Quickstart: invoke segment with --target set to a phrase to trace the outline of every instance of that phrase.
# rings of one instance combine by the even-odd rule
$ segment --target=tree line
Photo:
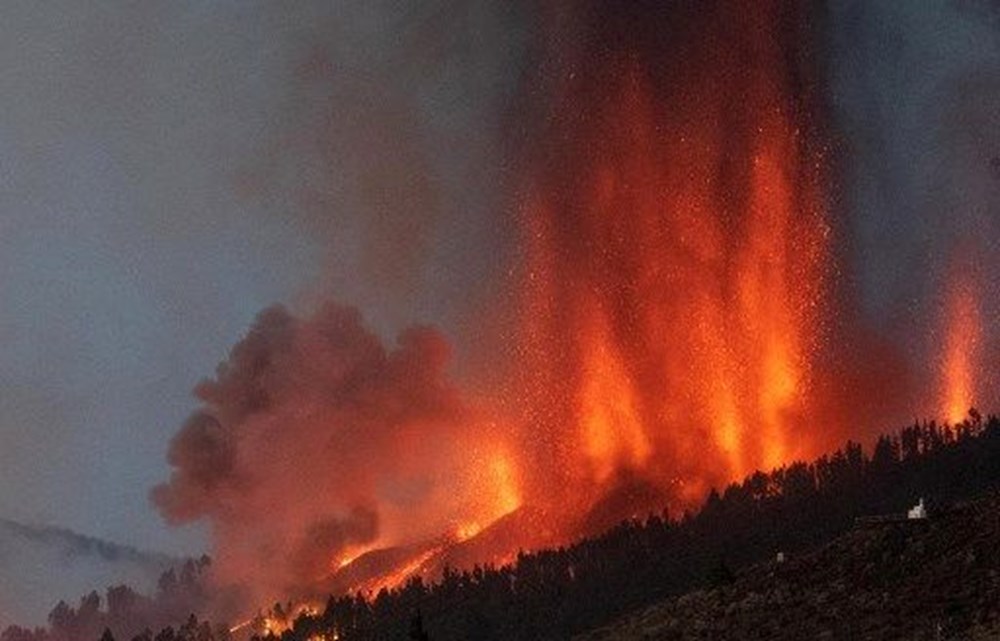
[[[474,639],[562,639],[607,623],[625,613],[700,586],[729,580],[736,568],[774,557],[778,551],[788,554],[823,543],[853,527],[857,516],[902,512],[922,497],[932,509],[1000,489],[1000,419],[971,410],[967,419],[955,426],[923,421],[878,439],[870,452],[851,440],[835,452],[809,463],[797,462],[766,473],[757,472],[718,491],[713,489],[699,512],[673,516],[665,512],[623,522],[603,534],[564,547],[519,554],[512,563],[498,567],[487,565],[461,570],[446,569],[441,579],[428,583],[417,576],[401,587],[372,594],[333,595],[319,611],[297,615],[279,635],[258,627],[252,638],[272,641],[377,641],[413,638],[440,641]],[[148,600],[121,586],[108,590],[104,608],[96,592],[84,598],[76,609],[60,603],[49,616],[49,629],[29,630],[11,627],[0,636],[0,641],[64,641],[128,639],[135,641],[226,641],[229,630],[188,616],[206,596],[202,576],[210,562],[205,559],[163,582],[155,597]],[[288,608],[277,605],[271,615],[291,619]],[[153,615],[158,600],[174,605]],[[185,624],[163,625],[169,615]]]

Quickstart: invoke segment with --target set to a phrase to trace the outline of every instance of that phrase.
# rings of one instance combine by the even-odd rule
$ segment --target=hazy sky
[[[483,210],[500,181],[493,153],[500,112],[516,82],[521,35],[515,19],[501,3],[351,1],[279,3],[256,1],[99,2],[14,0],[4,3],[0,25],[0,364],[0,516],[36,523],[52,523],[113,540],[175,553],[203,550],[203,532],[169,530],[147,504],[148,489],[167,477],[166,444],[194,405],[189,390],[214,368],[261,308],[278,301],[300,306],[326,294],[360,305],[386,330],[416,320],[446,320],[453,301],[499,262],[486,250],[467,261],[463,249],[494,233]]]
[[[205,547],[204,532],[166,528],[147,502],[148,489],[167,477],[166,444],[194,405],[189,389],[212,370],[262,307],[280,301],[301,307],[326,294],[360,306],[385,331],[415,321],[438,321],[451,330],[457,313],[488,288],[489,277],[505,269],[503,191],[509,174],[502,142],[526,54],[528,21],[507,2],[456,2],[200,0],[165,2],[7,0],[0,17],[0,517],[56,524],[96,536],[173,553],[199,552]],[[998,185],[989,163],[1000,151],[997,21],[985,2],[831,2],[830,46],[834,105],[851,165],[842,202],[853,213],[866,303],[873,318],[891,318],[924,286],[911,277],[941,239],[938,229],[971,230],[996,247]]]
[[[320,251],[310,235],[257,203],[239,198],[234,189],[236,172],[267,142],[260,136],[266,117],[276,109],[266,56],[240,61],[232,55],[253,49],[240,41],[255,37],[231,28],[203,2],[155,16],[152,3],[82,3],[71,1],[54,3],[16,2],[5,4],[0,32],[0,90],[4,105],[0,122],[0,341],[0,515],[33,522],[56,523],[99,536],[165,550],[196,550],[201,542],[197,533],[168,532],[146,505],[147,488],[165,475],[164,445],[188,410],[191,383],[209,372],[261,305],[291,296],[316,274]]]
[[[860,275],[868,317],[877,323],[922,311],[912,301],[926,301],[942,284],[937,280],[956,245],[973,238],[994,254],[1000,246],[1000,177],[993,159],[1000,157],[1000,11],[979,0],[915,0],[904,2],[832,1],[830,13],[830,92],[846,174],[842,201],[855,229],[855,266]],[[987,278],[996,294],[997,277]]]

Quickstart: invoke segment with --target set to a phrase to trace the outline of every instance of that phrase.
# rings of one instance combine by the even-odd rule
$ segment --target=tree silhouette
[[[734,571],[751,563],[773,559],[778,551],[792,554],[827,541],[852,528],[858,516],[903,512],[924,496],[930,509],[1000,489],[1000,420],[971,412],[968,419],[954,426],[920,422],[876,439],[870,458],[860,444],[848,442],[839,450],[810,462],[795,462],[770,472],[756,472],[742,481],[710,492],[702,509],[673,520],[666,513],[620,523],[603,534],[558,549],[521,552],[509,565],[445,569],[439,581],[426,583],[419,578],[376,594],[330,595],[323,612],[298,616],[281,636],[281,641],[305,641],[322,638],[344,641],[380,641],[384,639],[428,639],[427,628],[433,631],[435,641],[530,639],[564,639],[605,624],[625,613],[690,589],[729,582]],[[209,594],[203,577],[210,562],[204,558],[163,574],[153,597],[142,597],[122,586],[110,588],[103,603],[96,591],[84,596],[76,609],[61,601],[48,616],[49,631],[8,627],[0,641],[83,641],[101,638],[101,630],[140,641],[215,641],[229,637],[225,628],[216,629],[196,616]],[[291,607],[279,602],[271,614],[291,619]]]

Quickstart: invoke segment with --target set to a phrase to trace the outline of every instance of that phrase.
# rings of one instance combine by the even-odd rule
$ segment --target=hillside
[[[436,641],[475,639],[566,639],[610,624],[623,616],[713,584],[723,566],[737,570],[775,558],[776,551],[785,551],[792,559],[782,572],[794,567],[812,551],[846,534],[849,546],[864,543],[849,537],[903,536],[853,532],[856,516],[899,512],[924,495],[932,506],[954,505],[1000,489],[1000,419],[971,412],[969,420],[955,426],[920,423],[879,439],[869,454],[856,442],[811,463],[794,463],[767,473],[760,472],[709,496],[698,514],[666,515],[626,521],[599,536],[585,538],[569,546],[522,553],[509,565],[448,572],[438,581],[426,583],[418,576],[402,587],[377,593],[332,596],[323,608],[302,615],[280,636],[287,641],[334,635],[343,641],[405,638],[415,612],[420,610],[426,632]],[[761,607],[773,612],[776,606],[770,603]],[[953,543],[939,542],[942,550]]]
[[[56,601],[62,599],[70,601],[98,586],[126,583],[142,591],[151,589],[163,571],[180,561],[163,555],[138,550],[60,528],[27,525],[0,518],[0,629],[11,623],[38,625],[43,623]]]
[[[1000,597],[987,553],[998,543],[998,501],[979,497],[1000,495],[1000,418],[973,413],[959,425],[916,424],[878,439],[869,454],[856,442],[810,463],[798,462],[767,472],[759,472],[709,495],[698,513],[662,514],[627,520],[599,535],[583,538],[568,546],[520,552],[509,564],[444,570],[439,578],[417,574],[398,588],[338,594],[335,590],[323,601],[284,603],[250,620],[238,619],[240,635],[296,641],[334,637],[344,641],[388,641],[407,638],[417,611],[427,634],[435,641],[530,639],[563,640],[602,629],[600,635],[580,638],[641,638],[647,628],[660,638],[814,638],[827,631],[831,637],[886,638],[911,624],[918,635],[942,625],[942,634],[971,629],[990,611],[979,599]],[[127,639],[147,628],[171,634],[206,632],[200,639],[221,638],[207,622],[187,618],[192,611],[202,615],[208,602],[219,601],[200,578],[208,560],[161,585],[155,599],[133,599],[125,606],[109,592],[106,611],[93,594],[74,611],[64,612],[46,634],[22,630],[0,636],[1,641],[84,641],[97,638],[107,625],[118,639]],[[855,517],[900,512],[923,495],[937,517],[924,524],[897,524],[857,530]],[[789,560],[780,566],[768,564],[780,550]],[[733,573],[738,572],[736,583],[711,589]],[[943,513],[940,508],[972,500],[981,500]],[[722,636],[722,628],[734,630],[733,637]]]
[[[668,599],[596,631],[576,637],[577,641],[733,639],[951,639],[1000,639],[1000,535],[1000,497],[993,497],[963,504],[923,521],[905,521],[879,525],[861,526],[814,551],[750,567],[738,573],[732,583]]]

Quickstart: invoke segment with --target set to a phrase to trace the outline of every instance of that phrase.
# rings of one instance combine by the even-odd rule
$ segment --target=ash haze
[[[511,146],[525,142],[518,122],[542,11],[529,2],[455,2],[200,0],[154,3],[13,0],[5,3],[0,28],[0,367],[0,518],[66,528],[131,546],[173,555],[200,554],[211,546],[204,523],[168,527],[148,499],[149,491],[169,478],[168,444],[197,404],[190,390],[222,361],[262,310],[277,302],[307,317],[329,299],[358,307],[376,334],[388,340],[412,323],[434,323],[454,342],[456,379],[491,366],[468,362],[485,340],[477,330],[497,306],[494,292],[512,266],[510,205],[517,197]],[[886,348],[915,367],[939,333],[940,291],[955,242],[970,243],[981,275],[987,336],[997,337],[999,163],[1000,43],[997,12],[987,1],[884,1],[830,1],[821,46],[843,174],[834,209],[850,229],[851,255],[841,257],[862,295],[862,315],[878,335],[918,335],[913,342]],[[72,581],[61,581],[51,555],[12,554],[0,538],[0,582],[31,575],[39,588],[9,596],[23,602],[0,602],[0,622],[40,623],[57,599],[74,599],[79,585],[140,578],[99,564],[80,564]],[[888,425],[936,410],[929,402],[883,418]]]
[[[842,200],[852,224],[853,254],[867,318],[875,325],[939,340],[919,327],[944,303],[934,295],[942,285],[956,244],[966,253],[975,254],[982,273],[984,316],[995,328],[1000,312],[1000,264],[997,257],[1000,246],[1000,33],[1000,15],[992,3],[972,1],[952,2],[922,0],[914,2],[831,2],[829,39],[832,56],[829,66],[831,100],[840,134],[846,172]]]
[[[209,543],[202,527],[168,528],[147,500],[150,488],[168,478],[167,443],[195,404],[190,390],[222,359],[261,309],[278,301],[302,309],[330,296],[359,305],[383,333],[420,320],[444,321],[498,265],[494,208],[503,171],[495,153],[498,119],[516,82],[525,35],[506,3],[297,2],[34,2],[6,2],[0,27],[0,345],[0,517],[35,524],[50,524],[134,546],[175,554],[200,554]],[[57,581],[55,564],[24,565],[0,553],[0,581],[31,574],[52,590],[18,594],[31,603],[0,603],[0,617],[39,624],[57,599],[76,599],[80,581]],[[80,571],[95,582],[110,582],[108,571]]]
[[[911,379],[930,379],[941,365],[932,355],[948,337],[949,323],[955,318],[955,293],[964,289],[974,291],[983,332],[975,353],[981,364],[977,405],[992,410],[1000,400],[1000,242],[1000,28],[1000,15],[995,4],[973,0],[952,2],[923,0],[915,2],[833,2],[828,10],[829,94],[843,170],[837,206],[849,224],[849,245],[842,263],[853,271],[865,327],[879,335],[896,337],[878,350],[858,357],[881,361],[885,370],[899,372],[899,360],[908,363],[911,393],[899,392],[905,403],[891,412],[881,411],[882,420],[905,421],[936,414],[938,392]]]

